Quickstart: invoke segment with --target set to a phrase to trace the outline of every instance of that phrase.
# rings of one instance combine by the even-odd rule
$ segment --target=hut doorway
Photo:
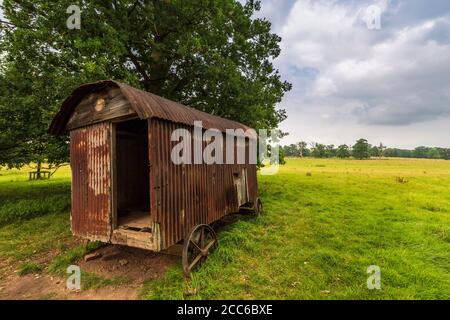
[[[115,150],[116,196],[116,219],[115,224],[118,229],[123,229],[133,231],[151,232],[149,181],[148,129],[148,123],[146,120],[134,119],[128,121],[120,122],[115,125],[115,140],[116,146]]]

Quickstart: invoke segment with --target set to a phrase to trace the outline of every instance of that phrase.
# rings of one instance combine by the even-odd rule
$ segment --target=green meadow
[[[405,159],[349,160],[308,158],[304,159],[289,159],[275,176],[259,176],[259,188],[265,211],[262,216],[236,215],[218,231],[220,246],[192,276],[190,280],[184,279],[180,263],[169,268],[162,278],[145,282],[140,290],[141,297],[148,299],[450,299],[450,161]],[[0,170],[0,264],[19,264],[21,273],[57,273],[66,265],[79,259],[87,249],[74,245],[69,228],[70,192],[70,170],[65,166],[48,181],[27,181],[26,170]],[[374,265],[380,267],[380,289],[367,289],[367,268]],[[38,259],[50,251],[58,252],[50,261]],[[107,286],[117,282],[100,279],[98,283]],[[7,271],[0,269],[0,284]]]

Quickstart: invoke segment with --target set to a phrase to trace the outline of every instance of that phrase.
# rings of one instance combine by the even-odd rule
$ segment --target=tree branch
[[[137,6],[138,4],[139,6],[139,0],[136,0],[133,5],[131,9],[130,9],[128,13],[128,17],[130,17],[132,13],[133,13]]]
[[[145,70],[141,65],[138,60],[136,56],[135,56],[130,48],[127,48],[129,58],[135,66],[137,70],[142,76],[144,79],[144,85],[147,86],[151,81],[150,77],[148,75]]]
[[[65,166],[69,165],[69,163],[66,163],[62,164],[56,165],[54,171],[50,173],[50,177],[53,176],[54,172],[55,174],[57,170],[62,167]],[[50,170],[51,168],[49,167],[48,169]]]
[[[20,26],[15,24],[8,21],[2,20],[0,20],[0,24],[4,24],[14,28],[18,28],[34,30],[31,26]]]

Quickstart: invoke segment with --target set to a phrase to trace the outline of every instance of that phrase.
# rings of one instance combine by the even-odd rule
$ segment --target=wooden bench
[[[29,180],[46,179],[50,179],[51,172],[49,171],[39,171],[41,172],[35,171],[31,171],[33,172],[29,172]]]

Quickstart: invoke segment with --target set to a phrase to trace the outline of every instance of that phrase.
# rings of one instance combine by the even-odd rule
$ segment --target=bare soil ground
[[[94,289],[75,291],[71,291],[66,288],[66,279],[50,275],[45,271],[39,274],[31,274],[19,277],[14,267],[6,261],[0,261],[0,271],[3,276],[0,280],[0,299],[78,299],[121,300],[139,299],[141,287],[144,281],[160,278],[168,267],[180,260],[178,256],[159,253],[155,253],[130,247],[107,245],[96,250],[101,256],[96,259],[88,261],[80,260],[78,264],[82,270],[106,278],[122,277],[127,279],[125,284],[117,286],[111,286]]]
[[[71,291],[67,289],[64,279],[57,277],[53,277],[46,274],[40,275],[27,275],[23,276],[13,275],[9,277],[1,284],[4,286],[0,292],[0,299],[10,300],[23,299],[35,300],[48,299],[63,299],[76,300],[80,299],[97,300],[125,300],[138,299],[140,285],[130,285],[118,287],[106,287],[92,290],[78,291]]]
[[[96,274],[107,278],[116,277],[125,277],[135,283],[141,283],[145,281],[160,278],[168,267],[181,259],[174,255],[170,255],[161,253],[157,253],[146,250],[124,246],[114,245],[108,245],[93,252],[100,253],[102,257],[89,261],[80,261],[79,265],[82,270]]]

